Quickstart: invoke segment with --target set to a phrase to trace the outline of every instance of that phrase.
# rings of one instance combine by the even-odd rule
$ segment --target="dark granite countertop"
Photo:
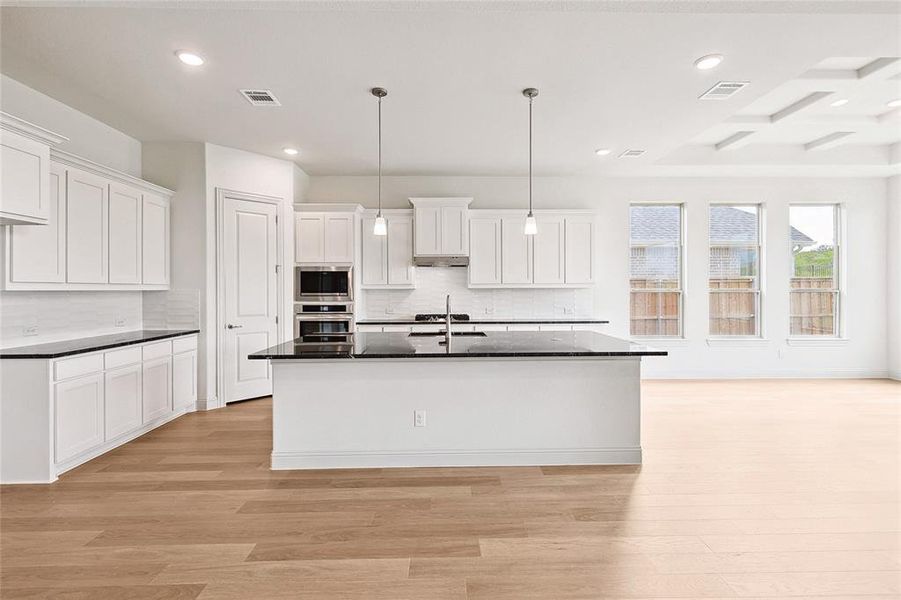
[[[608,320],[589,318],[552,318],[518,319],[513,318],[505,319],[487,319],[477,318],[465,320],[452,319],[452,323],[463,324],[502,324],[506,325],[525,324],[607,324]],[[445,321],[417,321],[412,317],[391,319],[361,319],[356,321],[356,325],[443,325]]]
[[[142,330],[55,342],[4,349],[0,349],[0,359],[50,359],[80,354],[160,340],[199,333],[199,330]]]
[[[287,342],[249,355],[249,359],[263,360],[267,359],[282,360],[338,358],[345,359],[413,358],[516,357],[621,357],[666,356],[667,352],[613,337],[588,331],[538,332],[488,332],[484,336],[468,335],[455,335],[447,347],[444,336],[418,336],[405,333],[359,333],[351,335],[322,338],[306,337]]]

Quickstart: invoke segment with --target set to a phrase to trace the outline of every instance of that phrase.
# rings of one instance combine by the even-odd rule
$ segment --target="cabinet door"
[[[501,284],[501,219],[496,217],[470,219],[470,241],[469,254],[470,258],[469,271],[469,282],[474,285]]]
[[[565,218],[565,283],[570,284],[589,284],[593,282],[594,266],[594,219],[589,216],[574,216]]]
[[[299,263],[324,263],[324,215],[309,213],[296,213],[295,218],[295,261]]]
[[[415,255],[438,255],[442,254],[441,234],[441,209],[437,207],[425,207],[415,209],[415,224],[414,228],[415,250]]]
[[[196,402],[196,392],[197,388],[196,375],[197,371],[196,358],[196,351],[190,351],[174,355],[172,363],[173,401],[174,409],[178,410]]]
[[[392,216],[387,218],[387,271],[388,283],[392,285],[412,285],[413,281],[413,218],[408,216]]]
[[[55,384],[55,459],[58,464],[99,445],[104,441],[103,404],[103,373],[96,373]]]
[[[172,410],[172,374],[171,370],[172,358],[168,356],[160,359],[144,362],[142,368],[142,420],[144,424],[169,414]]]
[[[169,216],[170,212],[169,203],[166,199],[149,194],[143,194],[143,209],[141,221],[142,229],[142,250],[141,254],[142,274],[142,279],[143,284],[164,285],[169,285],[169,237],[170,225]]]
[[[362,222],[361,236],[362,242],[362,254],[361,277],[362,285],[384,285],[388,284],[387,265],[387,236],[374,236],[373,231],[375,217],[363,217]]]
[[[521,217],[503,217],[502,222],[502,284],[526,284],[532,282],[532,246],[531,237],[524,234],[525,216]]]
[[[50,163],[48,146],[44,144],[9,131],[3,130],[0,134],[0,225],[19,222],[45,224],[49,218],[49,191],[48,180]]]
[[[534,284],[561,284],[565,283],[564,264],[564,220],[562,216],[542,215],[537,217],[537,232],[533,237],[534,267],[533,280]]]
[[[141,192],[127,186],[111,182],[109,189],[109,283],[138,284],[142,282],[142,213],[143,209]]]
[[[66,279],[66,214],[65,169],[58,164],[51,164],[49,177],[48,224],[44,226],[14,226],[10,228],[9,250],[10,258],[10,282],[63,283]]]
[[[468,255],[469,244],[468,243],[468,229],[467,225],[468,209],[464,207],[449,206],[451,207],[440,207],[441,237],[441,254],[460,256],[464,256]]]
[[[354,263],[354,232],[353,228],[354,220],[354,214],[340,214],[330,215],[326,214],[324,218],[324,262],[331,263]]]
[[[105,439],[110,440],[137,428],[142,424],[142,366],[140,363],[129,366],[115,369],[106,372],[104,389],[105,403],[104,419],[105,423]]]
[[[67,260],[67,281],[71,283],[108,283],[108,182],[99,177],[70,167],[67,171],[67,199],[66,206],[67,228],[66,236]]]

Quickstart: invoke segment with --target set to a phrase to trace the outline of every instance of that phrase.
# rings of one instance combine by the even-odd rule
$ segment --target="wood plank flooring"
[[[2,486],[0,497],[0,595],[5,599],[280,599],[470,600],[708,598],[888,600],[901,597],[899,494],[901,443],[901,383],[886,381],[781,381],[647,382],[643,385],[643,466],[416,469],[269,472],[271,404],[267,399],[243,403],[218,411],[187,415],[67,474],[50,486]]]

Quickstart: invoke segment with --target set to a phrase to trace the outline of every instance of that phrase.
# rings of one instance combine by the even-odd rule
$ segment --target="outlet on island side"
[[[426,410],[414,410],[414,417],[413,421],[414,427],[426,427]]]
[[[126,323],[126,319],[121,317],[115,319],[115,327],[124,327]]]
[[[38,325],[33,325],[31,326],[27,326],[23,328],[23,336],[38,336]]]

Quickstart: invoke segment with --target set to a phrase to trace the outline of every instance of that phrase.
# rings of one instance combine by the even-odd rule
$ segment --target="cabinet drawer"
[[[185,337],[179,338],[172,340],[172,353],[175,354],[197,349],[197,336],[192,335]]]
[[[104,364],[106,369],[110,369],[122,366],[138,363],[142,361],[142,347],[137,345],[117,350],[104,353]]]
[[[55,380],[60,380],[99,372],[103,370],[103,356],[100,354],[91,354],[73,358],[56,361],[54,367],[54,376]]]
[[[172,351],[172,343],[168,339],[167,341],[148,344],[143,346],[143,360],[150,360],[171,355]]]

